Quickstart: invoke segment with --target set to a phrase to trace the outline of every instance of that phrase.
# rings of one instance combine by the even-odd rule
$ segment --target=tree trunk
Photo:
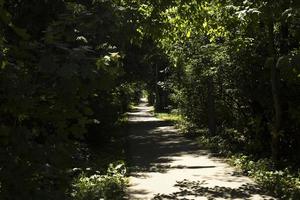
[[[161,104],[161,96],[158,83],[159,82],[158,71],[158,67],[156,63],[155,68],[155,108],[157,111],[161,111],[162,110],[161,107],[162,107]]]
[[[272,134],[272,158],[275,163],[278,162],[279,158],[280,135],[281,123],[281,116],[282,114],[280,102],[279,84],[278,75],[278,68],[280,61],[280,59],[278,59],[277,64],[273,64],[271,70],[271,83],[272,87],[273,103],[275,114],[273,127]]]
[[[213,77],[211,76],[209,76],[207,80],[207,86],[208,90],[207,97],[207,103],[208,121],[208,126],[210,135],[214,136],[216,133],[216,122],[215,105],[214,88]]]
[[[276,56],[276,51],[274,45],[274,25],[273,16],[271,16],[268,24],[269,40],[269,51],[270,57],[268,62],[270,66],[271,75],[271,83],[272,91],[273,105],[275,114],[271,132],[272,137],[271,140],[272,160],[276,163],[278,163],[279,159],[280,136],[281,120],[281,113],[282,113],[280,104],[279,83],[278,67],[280,62],[280,58],[276,64],[275,60]]]

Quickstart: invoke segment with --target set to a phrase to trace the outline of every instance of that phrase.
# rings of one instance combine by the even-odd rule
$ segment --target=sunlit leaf
[[[191,37],[191,30],[189,30],[186,35],[188,39],[189,38]]]

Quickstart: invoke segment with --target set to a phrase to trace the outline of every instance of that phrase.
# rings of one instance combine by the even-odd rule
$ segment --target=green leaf
[[[208,24],[206,20],[203,24],[203,28],[207,28]]]
[[[186,35],[188,39],[189,38],[191,37],[191,30],[189,30]]]

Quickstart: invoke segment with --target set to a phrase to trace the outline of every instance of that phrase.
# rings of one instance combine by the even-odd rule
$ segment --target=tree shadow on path
[[[128,137],[127,145],[128,149],[128,161],[131,171],[140,172],[144,171],[153,172],[165,172],[169,169],[172,169],[168,165],[174,158],[174,156],[191,155],[199,156],[200,155],[206,155],[209,153],[206,151],[201,151],[195,141],[186,138],[175,133],[176,131],[173,126],[172,122],[166,121],[152,120],[154,121],[134,121],[129,124],[130,128],[130,134]],[[191,167],[198,168],[204,168],[207,166],[177,166],[177,168],[187,168]],[[141,118],[144,118],[144,115],[141,115]]]
[[[264,197],[265,192],[260,189],[254,184],[244,184],[238,188],[222,187],[218,186],[212,187],[208,187],[204,186],[206,181],[194,181],[182,180],[184,181],[178,181],[174,186],[179,188],[179,191],[171,194],[159,194],[155,195],[154,200],[171,199],[175,200],[176,199],[186,200],[193,199],[196,197],[205,197],[209,200],[212,200],[217,198],[228,199],[253,199],[253,195],[260,195],[260,199],[266,199],[270,200],[270,197]],[[185,198],[189,196],[190,198]]]

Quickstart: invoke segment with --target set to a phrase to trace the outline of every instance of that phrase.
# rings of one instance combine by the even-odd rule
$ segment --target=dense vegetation
[[[236,137],[235,142],[239,142],[245,150],[262,155],[271,155],[275,162],[282,158],[290,158],[298,166],[299,156],[299,111],[299,27],[298,23],[299,15],[297,1],[255,2],[250,1],[238,2],[222,1],[204,2],[193,1],[188,3],[182,3],[166,10],[162,15],[168,27],[163,33],[163,37],[159,39],[160,44],[165,50],[171,62],[170,68],[171,74],[165,83],[171,92],[171,98],[180,109],[182,113],[192,123],[199,127],[208,127],[211,136],[224,134],[230,137]]]
[[[243,153],[255,161],[270,158],[270,170],[289,169],[288,173],[297,174],[300,164],[300,23],[300,3],[296,0],[261,1],[247,0],[243,1],[229,0],[200,1],[160,0],[141,1],[137,0],[51,0],[17,1],[0,0],[0,163],[0,199],[90,199],[104,197],[111,200],[112,186],[119,197],[125,184],[123,164],[108,164],[122,158],[122,142],[116,142],[114,133],[130,104],[138,101],[142,89],[147,90],[150,103],[154,104],[157,111],[172,111],[180,114],[189,133],[208,138],[210,143],[222,144],[222,151]],[[121,156],[106,159],[112,152]],[[89,197],[90,193],[97,193],[97,197]]]
[[[172,105],[183,117],[181,123],[188,133],[200,136],[200,142],[226,155],[241,153],[246,156],[236,157],[238,165],[255,177],[257,181],[281,198],[292,199],[298,199],[300,194],[299,183],[300,139],[299,135],[300,127],[299,108],[300,96],[300,58],[299,54],[300,30],[299,22],[300,16],[300,5],[298,1],[223,1],[199,1],[179,2],[165,10],[160,15],[166,27],[157,41],[159,46],[163,48],[170,61],[168,69],[169,73],[164,84]]]
[[[116,160],[107,158],[113,151],[105,150],[102,157],[91,152],[86,144],[94,143],[101,147],[111,142],[113,129],[119,122],[130,103],[138,100],[139,90],[138,80],[134,82],[126,76],[131,70],[125,62],[131,58],[124,58],[124,52],[131,51],[132,40],[135,30],[127,18],[129,10],[125,10],[113,2],[107,1],[25,1],[6,1],[0,0],[0,64],[1,68],[0,75],[0,100],[1,104],[0,108],[1,166],[0,171],[1,199],[66,199],[72,195],[71,183],[80,173],[84,173],[88,176],[99,170],[99,174],[104,174],[108,163]],[[114,155],[122,150],[114,149]],[[121,154],[115,158],[122,158]]]

